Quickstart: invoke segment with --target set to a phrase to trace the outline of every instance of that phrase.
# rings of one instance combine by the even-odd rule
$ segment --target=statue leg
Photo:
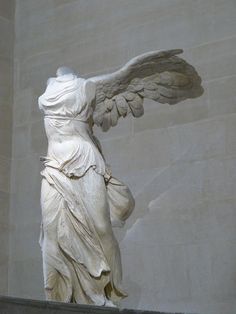
[[[123,297],[127,295],[121,291],[120,287],[122,276],[122,270],[120,252],[119,246],[113,232],[111,223],[107,192],[104,177],[98,174],[91,168],[86,174],[84,180],[84,187],[89,198],[89,205],[87,209],[96,231],[100,240],[101,245],[105,256],[111,269],[110,279],[110,283],[111,287],[107,286],[107,293],[109,298],[113,293],[111,290],[113,285],[116,290],[117,294]]]
[[[58,193],[56,189],[48,183],[46,179],[42,179],[41,196],[42,218],[43,235],[41,244],[42,246],[43,270],[44,276],[44,284],[46,299],[49,300],[68,302],[70,302],[72,292],[70,276],[70,272],[65,262],[64,261],[64,257],[59,247],[57,239],[57,230],[60,207],[63,202],[62,196]]]

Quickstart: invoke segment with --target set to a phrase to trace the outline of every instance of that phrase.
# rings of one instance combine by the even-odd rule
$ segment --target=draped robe
[[[107,167],[98,142],[94,136],[89,122],[93,112],[91,101],[88,95],[93,88],[87,81],[72,74],[68,74],[51,79],[44,94],[39,97],[39,107],[45,116],[44,120],[45,128],[48,139],[48,154],[43,159],[45,167],[42,173],[41,205],[42,209],[42,225],[40,242],[42,250],[45,293],[48,300],[100,305],[108,305],[126,296],[121,286],[122,271],[119,247],[112,230],[112,224],[122,225],[134,208],[134,200],[128,188],[121,182],[112,176],[110,171]]]

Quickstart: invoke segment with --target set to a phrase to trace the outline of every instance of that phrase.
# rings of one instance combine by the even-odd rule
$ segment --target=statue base
[[[72,304],[44,301],[25,299],[9,297],[4,296],[0,296],[0,313],[3,314],[71,314],[75,313],[86,314],[169,314],[153,311],[138,310],[122,309],[107,307],[103,307],[84,305]],[[171,314],[177,314],[176,312]]]

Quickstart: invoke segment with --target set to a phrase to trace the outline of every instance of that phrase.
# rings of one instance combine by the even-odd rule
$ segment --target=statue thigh
[[[81,179],[80,188],[84,197],[85,201],[87,205],[86,207],[89,215],[91,219],[100,238],[106,238],[110,240],[114,237],[112,228],[111,224],[109,208],[107,193],[106,185],[105,184],[104,177],[96,172],[92,167],[86,173]]]

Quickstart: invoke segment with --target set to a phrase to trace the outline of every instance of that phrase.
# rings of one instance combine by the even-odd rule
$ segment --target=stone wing
[[[203,89],[201,85],[201,79],[195,69],[184,60],[177,56],[184,51],[180,49],[165,51],[155,51],[146,53],[138,56],[132,59],[119,70],[110,74],[90,78],[90,80],[96,84],[96,105],[93,116],[94,123],[102,128],[103,131],[106,131],[112,126],[116,125],[120,117],[124,117],[130,113],[135,117],[139,117],[143,115],[144,111],[143,104],[144,98],[148,98],[160,103],[175,104],[183,100],[190,98],[195,98],[199,96],[203,93]]]

